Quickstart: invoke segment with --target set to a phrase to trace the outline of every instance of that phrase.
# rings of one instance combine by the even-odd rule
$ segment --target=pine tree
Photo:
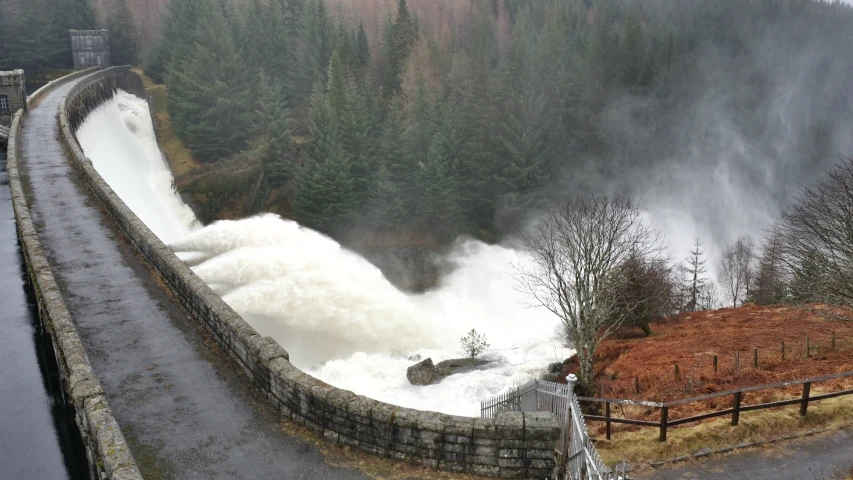
[[[624,23],[624,31],[623,38],[619,45],[619,59],[622,84],[631,87],[647,86],[652,82],[651,73],[648,69],[648,49],[645,34],[642,26],[637,16],[629,14]]]
[[[349,161],[358,205],[370,197],[370,190],[378,168],[376,143],[375,138],[377,134],[377,120],[366,96],[355,79],[351,78],[347,83],[346,96],[346,109],[339,121],[339,125],[341,141]]]
[[[139,60],[140,49],[137,29],[130,12],[126,4],[127,0],[113,0],[109,10],[108,21],[108,26],[110,34],[110,44],[112,60],[113,65],[135,65]]]
[[[401,79],[407,59],[418,36],[418,28],[410,13],[406,0],[399,0],[396,18],[386,25],[384,52],[385,59],[387,63],[383,85],[385,94],[389,97],[401,91]]]
[[[326,73],[332,54],[332,40],[333,28],[324,0],[309,0],[307,7],[304,11],[298,27],[298,41],[296,47],[296,72],[293,84],[292,99],[304,99],[309,97],[316,80],[326,81]]]
[[[697,236],[694,247],[687,261],[686,272],[688,276],[686,286],[686,296],[687,302],[685,308],[688,311],[695,311],[700,308],[702,297],[706,289],[707,280],[703,276],[706,271],[705,266],[704,253],[701,248],[701,242]]]
[[[144,67],[144,72],[156,82],[164,82],[170,68],[177,59],[181,59],[187,56],[189,51],[194,48],[194,43],[197,37],[197,31],[200,23],[207,13],[213,6],[213,2],[209,0],[171,0],[168,10],[161,27],[163,33],[157,45],[148,55]]]
[[[459,179],[454,173],[445,149],[445,145],[440,138],[435,138],[428,149],[426,163],[418,172],[417,184],[420,200],[417,211],[423,231],[431,233],[446,241],[452,239],[458,232],[461,221],[460,208],[462,202],[459,194],[460,184]]]
[[[293,202],[298,218],[303,224],[328,234],[342,233],[352,223],[354,210],[354,185],[348,166],[344,159],[343,151],[339,144],[333,143],[326,147],[327,157],[320,162],[315,158],[308,159],[298,172],[298,180]]]
[[[199,160],[214,161],[237,152],[245,146],[248,137],[253,134],[251,114],[245,105],[250,104],[245,87],[248,79],[221,10],[211,4],[200,21],[192,46],[174,62],[167,80],[169,111],[176,133]]]
[[[261,111],[266,128],[266,145],[264,153],[264,170],[267,181],[274,185],[283,183],[292,175],[292,165],[289,160],[293,152],[293,147],[287,101],[281,85],[276,83],[266,74],[262,74],[260,78],[260,89],[261,93],[260,102]]]
[[[270,81],[279,85],[286,96],[290,100],[290,89],[294,79],[293,66],[294,60],[291,37],[293,29],[288,24],[290,12],[294,9],[291,5],[280,0],[264,3],[259,0],[253,0],[247,9],[246,18],[246,25],[241,50],[247,67],[255,72],[264,71],[270,77]]]
[[[499,133],[502,146],[500,167],[496,172],[499,196],[499,225],[505,229],[513,229],[536,204],[540,191],[548,182],[548,175],[554,166],[554,154],[547,142],[544,130],[553,119],[546,95],[536,91],[535,50],[536,44],[529,32],[533,28],[526,13],[522,11],[517,22],[512,42],[504,58],[502,73],[500,129]]]
[[[380,166],[370,187],[370,194],[365,206],[365,215],[364,220],[367,226],[382,232],[391,232],[402,227],[406,221],[407,212],[403,202],[401,192],[386,166]]]
[[[356,40],[356,65],[359,69],[363,70],[367,68],[370,58],[370,47],[363,22],[360,22]]]
[[[337,123],[344,115],[347,108],[347,93],[346,82],[347,74],[339,52],[334,51],[329,64],[327,78],[328,78],[327,91],[329,105]]]

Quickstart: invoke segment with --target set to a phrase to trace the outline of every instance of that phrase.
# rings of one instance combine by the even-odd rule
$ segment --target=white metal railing
[[[481,403],[481,416],[491,418],[498,412],[508,410],[549,412],[555,414],[558,424],[562,426],[559,451],[565,463],[565,480],[620,480],[627,479],[625,463],[620,464],[615,472],[605,465],[592,442],[574,389],[577,379],[574,374],[567,377],[568,384],[561,384],[553,382],[534,380],[515,389]]]

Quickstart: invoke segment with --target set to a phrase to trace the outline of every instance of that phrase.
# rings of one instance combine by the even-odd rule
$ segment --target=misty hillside
[[[169,3],[72,0],[3,0],[1,68],[23,67],[35,73],[71,64],[63,32],[68,28],[112,27],[116,63],[143,61],[146,74],[168,86],[168,109],[177,133],[199,162],[257,165],[253,175],[230,181],[196,196],[205,222],[216,218],[224,207],[245,214],[266,210],[282,212],[324,232],[341,235],[356,229],[448,241],[463,232],[490,239],[514,231],[532,213],[562,194],[582,192],[619,192],[633,195],[650,211],[676,207],[664,231],[683,229],[686,237],[703,236],[713,252],[739,235],[766,227],[801,183],[808,183],[843,155],[853,153],[853,111],[849,89],[853,71],[853,10],[844,4],[797,0],[644,1],[608,0],[533,1],[517,0],[448,1],[312,0],[174,0]],[[56,17],[50,28],[30,28],[47,10]]]

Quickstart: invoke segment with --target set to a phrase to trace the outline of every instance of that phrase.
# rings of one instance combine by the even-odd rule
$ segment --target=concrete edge
[[[73,80],[90,74],[100,69],[99,67],[94,67],[84,70],[78,71],[60,78],[49,82],[31,94],[27,98],[27,104],[28,108],[34,108],[39,103],[42,98],[59,86]]]
[[[135,247],[158,272],[194,319],[201,323],[282,415],[337,444],[357,447],[374,455],[447,471],[507,478],[544,478],[552,476],[555,466],[554,445],[561,435],[554,414],[510,412],[501,412],[494,418],[459,417],[405,408],[367,398],[327,384],[300,370],[289,362],[289,355],[273,338],[261,336],[206,284],[134,214],[103,179],[83,152],[74,134],[71,121],[110,98],[103,98],[110,90],[96,83],[102,80],[116,86],[116,75],[136,75],[127,67],[113,67],[96,73],[74,87],[61,102],[59,114],[60,134],[74,164],[95,196]]]
[[[94,478],[114,478],[113,472],[119,472],[122,479],[142,479],[125,439],[107,403],[102,386],[92,368],[74,324],[40,243],[33,224],[20,179],[17,158],[17,144],[24,118],[23,109],[14,114],[7,151],[7,171],[18,232],[30,281],[36,296],[41,322],[50,335],[60,372],[65,399],[73,404],[75,411],[75,420],[84,440],[90,469]],[[40,94],[43,96],[58,86],[81,76],[76,74],[56,83]]]

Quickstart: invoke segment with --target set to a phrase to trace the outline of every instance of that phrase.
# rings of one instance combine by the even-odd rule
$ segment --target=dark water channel
[[[89,479],[88,468],[83,444],[75,424],[72,410],[63,405],[57,367],[49,337],[41,331],[34,297],[25,280],[25,267],[16,234],[14,217],[6,173],[6,158],[5,145],[0,145],[0,478],[21,480],[36,479]]]

